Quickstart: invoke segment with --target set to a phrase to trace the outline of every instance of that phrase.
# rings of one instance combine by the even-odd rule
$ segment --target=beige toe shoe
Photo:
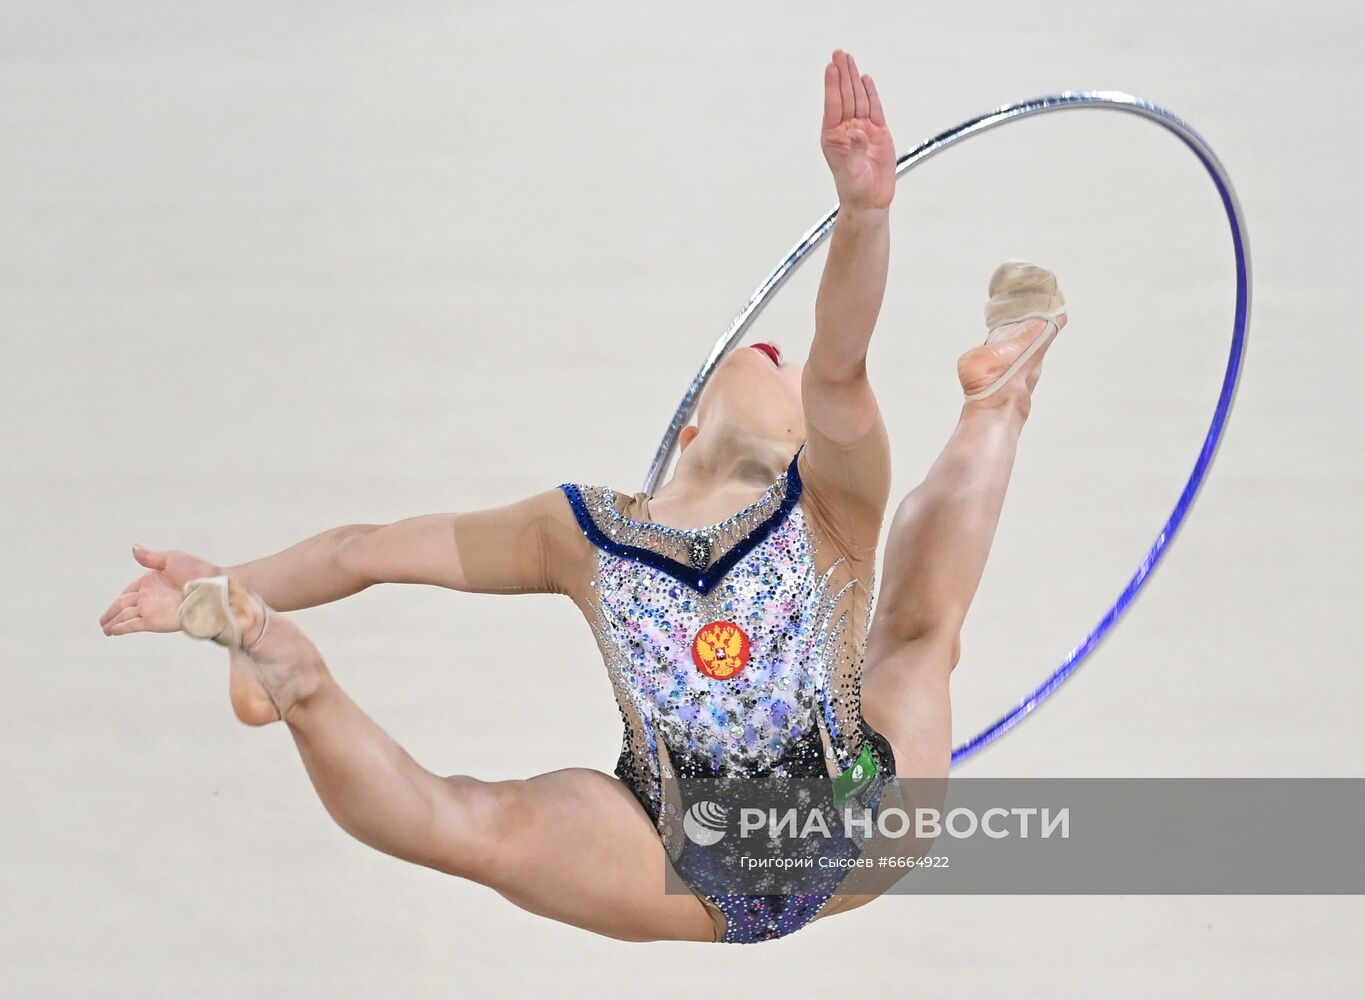
[[[1044,267],[1023,260],[1010,260],[1000,265],[990,278],[985,314],[988,333],[985,343],[992,343],[1005,338],[998,331],[1003,327],[1029,319],[1040,318],[1048,321],[1043,329],[1008,368],[988,388],[963,397],[968,401],[985,398],[998,390],[1057,334],[1059,328],[1055,320],[1065,311],[1065,301],[1055,274]]]

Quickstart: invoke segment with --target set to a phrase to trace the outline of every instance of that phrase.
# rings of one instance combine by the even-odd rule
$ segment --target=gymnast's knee
[[[519,824],[523,826],[532,803],[525,780],[487,781],[463,775],[449,775],[440,779],[444,788],[433,810],[432,829],[429,836],[432,852],[431,857],[420,862],[440,871],[487,885],[500,873],[505,872],[516,840],[514,834]]]
[[[889,621],[869,639],[867,657],[869,661],[894,660],[913,665],[916,671],[931,668],[936,672],[951,673],[959,663],[961,652],[961,627],[956,619],[938,620],[931,618],[922,618],[916,621],[901,622]]]

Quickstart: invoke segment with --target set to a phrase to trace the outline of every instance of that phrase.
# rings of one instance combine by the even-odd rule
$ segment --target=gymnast
[[[775,342],[730,351],[698,399],[695,423],[682,428],[675,472],[652,496],[569,482],[497,508],[335,527],[264,558],[226,568],[176,550],[132,549],[145,573],[130,584],[100,618],[105,635],[182,631],[228,647],[231,708],[249,726],[284,721],[325,808],[346,833],[389,855],[489,886],[529,911],[618,939],[751,942],[783,937],[818,919],[863,905],[877,893],[665,892],[668,866],[690,885],[685,852],[671,842],[683,775],[816,773],[862,797],[894,778],[944,778],[950,764],[950,676],[959,658],[959,632],[984,569],[1044,353],[1066,319],[1056,277],[1037,265],[1007,260],[989,280],[985,338],[956,364],[964,398],[958,425],[922,483],[899,501],[889,522],[878,612],[872,614],[876,555],[890,490],[889,438],[866,369],[866,354],[885,291],[897,155],[875,84],[842,49],[825,66],[821,145],[840,203],[816,303],[814,337],[804,366],[785,359]],[[347,696],[310,640],[281,613],[337,600],[379,583],[428,584],[471,593],[567,595],[584,614],[603,658],[625,726],[615,774],[577,767],[506,782],[432,773],[420,765]]]

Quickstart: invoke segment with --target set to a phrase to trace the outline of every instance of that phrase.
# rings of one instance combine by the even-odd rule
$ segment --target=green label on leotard
[[[835,808],[842,808],[849,799],[859,794],[868,787],[877,774],[877,766],[872,754],[870,744],[865,742],[860,754],[850,766],[832,781]]]

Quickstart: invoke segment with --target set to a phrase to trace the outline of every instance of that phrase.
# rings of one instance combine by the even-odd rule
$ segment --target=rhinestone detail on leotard
[[[669,855],[685,878],[699,856],[679,834],[679,781],[818,774],[831,778],[848,767],[870,737],[881,761],[889,761],[889,747],[862,722],[860,703],[862,643],[871,619],[871,583],[868,590],[866,618],[854,625],[845,598],[859,581],[836,581],[844,556],[817,572],[815,554],[822,542],[801,505],[802,486],[795,457],[782,477],[755,503],[722,522],[692,531],[627,518],[619,505],[624,495],[603,487],[561,484],[582,530],[599,550],[588,601],[589,623],[605,662],[625,727],[616,769],[655,823]],[[811,920],[830,893],[783,895],[707,894],[727,918],[725,941],[755,941],[781,936]],[[691,648],[698,631],[721,620],[744,631],[749,645],[745,668],[725,677],[709,676],[694,664]],[[695,543],[700,535],[708,541],[703,553]],[[702,859],[717,864],[719,854]]]
[[[801,484],[797,468],[800,448],[782,475],[772,483],[758,501],[717,524],[694,529],[680,529],[651,522],[639,521],[625,516],[619,505],[621,494],[611,488],[560,484],[572,504],[579,525],[594,544],[605,551],[649,565],[671,575],[700,593],[706,593],[785,519],[800,498]]]
[[[701,529],[726,542],[728,550],[700,574],[673,558],[687,542],[687,530],[626,518],[615,504],[621,495],[609,489],[561,483],[587,536],[599,547],[590,625],[606,662],[626,726],[618,769],[656,818],[661,802],[660,738],[669,757],[684,756],[719,773],[764,773],[820,718],[831,740],[824,753],[832,768],[843,769],[861,748],[857,636],[848,636],[848,609],[840,604],[856,581],[833,584],[842,556],[817,574],[814,557],[815,540],[800,503],[801,484],[794,457],[785,474],[760,500],[723,522]],[[750,665],[726,681],[709,678],[694,667],[689,649],[697,631],[715,620],[733,621],[746,631],[751,645]]]

